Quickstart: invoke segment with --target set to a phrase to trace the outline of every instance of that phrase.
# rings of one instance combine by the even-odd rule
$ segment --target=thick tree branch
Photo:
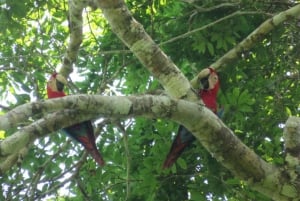
[[[91,114],[85,114],[81,115],[78,111],[72,110],[67,110],[61,109],[61,111],[48,115],[46,117],[36,121],[30,125],[24,127],[12,135],[9,136],[2,141],[0,145],[0,157],[7,157],[17,153],[25,147],[28,147],[33,141],[39,137],[45,136],[51,132],[55,131],[61,128],[69,126],[74,124],[74,121],[79,122],[89,119],[96,115],[91,116]],[[18,121],[10,120],[8,121],[13,121],[10,127],[0,127],[1,130],[7,130],[10,128],[14,128],[18,127]],[[5,115],[0,117],[0,118],[5,120],[8,116]],[[24,121],[23,117],[27,117],[24,115],[20,118],[16,118]],[[73,119],[69,119],[65,117],[70,117]]]
[[[73,63],[76,61],[80,45],[81,45],[83,38],[82,28],[83,22],[82,14],[83,10],[87,5],[87,1],[82,1],[70,0],[68,1],[69,5],[69,21],[70,39],[68,47],[65,55],[63,59],[62,66],[60,72],[63,76],[68,77],[69,75],[73,70]]]
[[[43,114],[53,110],[52,106],[56,104],[56,110],[77,111],[86,111],[85,118],[66,118],[67,113],[53,113],[53,119],[55,117],[59,119],[53,123],[47,119],[37,121],[31,130],[21,129],[25,131],[21,134],[15,134],[5,139],[0,145],[0,154],[6,156],[19,152],[22,147],[19,143],[25,140],[29,143],[34,139],[33,134],[41,135],[41,133],[45,134],[71,124],[100,115],[119,118],[124,117],[142,116],[152,118],[164,118],[172,120],[182,124],[191,131],[208,151],[221,163],[235,175],[246,182],[255,189],[271,197],[275,200],[288,200],[287,197],[291,197],[300,196],[297,189],[292,188],[297,180],[290,182],[285,173],[264,161],[238,139],[228,127],[209,110],[203,106],[188,101],[180,100],[173,100],[166,96],[112,97],[108,97],[96,95],[79,95],[75,96],[67,96],[63,98],[37,102],[24,105],[16,109],[20,115],[22,110],[27,111],[27,115],[32,116],[38,113]],[[18,121],[14,123],[10,120],[7,120],[12,116],[8,114],[0,117],[0,121],[11,122],[10,126],[17,126]],[[64,118],[73,120],[66,122],[62,121]],[[0,124],[0,129],[3,129],[4,124]],[[58,118],[56,114],[61,114]],[[14,109],[11,113],[15,113]],[[14,147],[13,151],[10,147]],[[269,185],[271,183],[277,185]]]
[[[177,101],[172,100],[170,104],[169,100],[156,109],[162,109],[164,113],[158,116],[170,119],[182,124],[192,131],[199,140],[210,153],[220,162],[237,176],[246,181],[255,189],[271,197],[275,200],[287,200],[299,197],[299,192],[295,189],[290,188],[295,185],[283,174],[279,170],[263,161],[252,151],[247,147],[213,114],[202,106],[194,106],[190,108],[186,105],[193,104],[183,101]],[[164,87],[170,96],[176,98],[186,98],[189,100],[196,100],[197,98],[186,79],[179,70],[172,62],[157,46],[147,34],[139,23],[134,19],[123,1],[119,0],[99,0],[97,2],[114,31],[118,36],[140,60],[147,68],[160,82]],[[239,53],[253,46],[253,42],[265,34],[278,25],[282,16],[276,18],[276,16],[265,25],[264,30],[258,30],[254,38],[249,38],[249,41],[244,42],[245,46],[237,48],[234,54],[227,55],[227,59],[223,60],[222,64],[230,61],[238,57]],[[150,102],[145,102],[142,104],[136,104],[137,99],[131,99],[132,104],[127,115],[144,115],[148,117],[156,117],[157,113],[145,106]],[[150,98],[151,105],[160,105],[159,103]],[[139,114],[135,106],[141,110]],[[181,103],[185,105],[183,108],[180,107]],[[193,121],[185,122],[188,120],[193,119]],[[113,109],[111,115],[115,114]],[[90,107],[85,110],[90,111]],[[277,185],[268,185],[271,183]],[[123,116],[118,113],[119,117]],[[217,61],[215,66],[217,69]],[[99,114],[103,114],[99,110]],[[288,15],[285,15],[286,20]]]
[[[296,181],[300,176],[300,118],[298,117],[289,117],[289,118],[286,123],[283,138],[284,136],[285,154],[286,168],[289,175],[292,181],[295,181],[295,184],[297,184]],[[300,185],[298,182],[298,185],[294,185],[299,189]]]
[[[297,176],[291,182],[284,172],[263,160],[237,138],[230,129],[209,110],[202,105],[176,99],[183,98],[190,100],[198,100],[189,83],[180,71],[174,64],[158,47],[146,33],[143,28],[131,15],[124,2],[120,0],[99,0],[98,3],[113,29],[122,40],[159,81],[174,100],[166,96],[117,97],[87,96],[69,96],[62,98],[27,104],[17,108],[0,117],[0,129],[7,130],[18,127],[17,123],[26,121],[30,118],[36,119],[36,115],[44,115],[45,117],[21,129],[0,143],[0,157],[8,158],[19,153],[38,137],[44,136],[48,133],[84,120],[93,118],[99,115],[121,118],[139,116],[154,118],[160,117],[172,120],[182,124],[190,130],[210,153],[236,176],[246,181],[250,186],[276,200],[295,200],[300,197],[299,188],[294,188],[299,182]],[[71,66],[75,59],[82,39],[73,42],[71,38],[69,49],[73,54],[69,54],[63,62],[67,67],[63,68],[62,72],[65,76],[71,72]],[[73,8],[79,24],[83,22],[81,14],[85,3],[80,2]],[[280,21],[275,17],[265,26],[266,30],[271,30]],[[249,41],[245,41],[245,47],[238,49],[233,57],[229,57],[222,62],[225,63],[232,58],[237,57],[239,52],[248,47]],[[267,32],[258,30],[252,42],[257,40]],[[69,114],[73,118],[66,118]],[[81,26],[78,32],[80,37]],[[55,113],[47,115],[50,111]],[[288,15],[283,15],[286,19]]]
[[[169,95],[176,98],[188,98],[186,99],[197,101],[197,96],[191,89],[189,82],[182,73],[176,66],[158,46],[145,31],[142,25],[135,20],[132,16],[130,12],[125,4],[123,0],[99,0],[95,2],[97,2],[107,20],[116,34],[130,49],[141,62],[162,85],[166,90]]]

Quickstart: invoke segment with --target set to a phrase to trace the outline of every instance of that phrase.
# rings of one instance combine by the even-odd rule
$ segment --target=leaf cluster
[[[35,142],[21,164],[0,178],[1,187],[0,200],[170,200],[270,200],[265,197],[252,191],[223,167],[198,143],[187,149],[175,165],[169,170],[162,170],[161,166],[177,129],[177,124],[161,119],[147,119],[143,118],[120,120],[98,118],[95,122],[97,144],[108,164],[103,168],[97,167],[92,159],[83,152],[83,148],[58,132]],[[283,152],[281,136],[283,124],[289,115],[298,115],[300,94],[297,89],[299,85],[300,50],[299,21],[290,20],[266,37],[251,50],[240,55],[240,59],[220,71],[221,89],[218,99],[219,106],[225,109],[223,120],[245,143],[266,160],[281,165]],[[136,19],[143,24],[148,33],[157,42],[188,78],[192,78],[199,72],[236,45],[268,17],[291,6],[288,1],[254,1],[250,0],[234,1],[186,1],[164,0],[141,1],[127,0],[127,4]],[[27,102],[45,98],[45,85],[47,76],[59,65],[66,49],[68,34],[67,1],[24,1],[1,1],[1,30],[0,39],[6,43],[0,43],[0,93],[2,113],[8,109]],[[130,52],[115,35],[99,11],[86,9],[84,13],[85,23],[85,35],[75,67],[75,76],[71,76],[72,84],[68,93],[84,93],[108,95],[125,94],[143,94],[160,88],[158,83]],[[253,14],[235,15],[216,24],[216,21],[238,11],[257,12]],[[203,30],[191,32],[208,24],[212,24]],[[190,34],[173,41],[169,41],[186,33]]]

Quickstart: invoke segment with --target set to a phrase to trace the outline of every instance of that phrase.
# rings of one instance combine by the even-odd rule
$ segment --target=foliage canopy
[[[82,147],[58,132],[36,140],[22,162],[0,177],[1,189],[0,200],[165,200],[272,200],[251,190],[241,181],[235,177],[212,157],[198,142],[184,153],[177,163],[169,170],[162,171],[161,166],[170,146],[178,125],[164,119],[150,119],[140,118],[119,120],[99,118],[95,122],[98,146],[107,162],[104,168],[98,168],[92,159],[82,152]],[[279,165],[283,164],[282,128],[289,115],[298,115],[300,94],[297,89],[299,85],[300,49],[300,19],[290,19],[277,28],[259,42],[249,51],[242,52],[240,59],[220,69],[221,89],[218,99],[219,104],[225,109],[223,120],[247,146],[251,148],[266,161]],[[300,1],[254,1],[250,0],[232,1],[192,1],[159,0],[143,1],[126,0],[126,3],[133,15],[144,27],[154,40],[190,80],[202,69],[208,66],[235,46],[264,21],[273,15],[296,5]],[[60,66],[68,44],[69,31],[68,1],[42,1],[32,0],[22,1],[12,0],[0,2],[0,26],[2,31],[0,37],[0,83],[1,113],[28,102],[45,99],[45,84],[50,73]],[[100,11],[87,8],[83,12],[84,22],[84,37],[73,72],[70,76],[72,82],[67,93],[72,94],[82,93],[87,94],[117,95],[144,94],[162,87],[117,37],[113,32]],[[15,132],[13,130],[8,133],[0,133],[2,139]],[[20,122],[20,127],[34,120],[28,118],[28,122]]]

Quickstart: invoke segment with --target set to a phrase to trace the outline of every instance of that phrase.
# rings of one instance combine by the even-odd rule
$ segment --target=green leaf
[[[289,107],[285,107],[286,114],[289,116],[292,116],[292,113]]]
[[[187,165],[185,160],[181,158],[178,158],[177,161],[176,161],[179,166],[183,169],[187,169]]]
[[[206,45],[207,45],[208,50],[211,55],[214,55],[214,48],[212,44],[208,42]]]
[[[201,193],[200,191],[196,191],[194,190],[190,192],[191,196],[191,200],[194,201],[199,201],[204,199],[204,197]]]
[[[106,166],[99,168],[89,154],[86,159],[81,158],[84,148],[76,142],[65,144],[67,137],[57,132],[52,132],[51,126],[60,122],[50,122],[43,134],[30,144],[28,152],[24,154],[22,162],[11,166],[0,178],[0,182],[6,191],[0,195],[0,200],[27,200],[28,191],[37,200],[47,199],[73,201],[86,200],[169,200],[224,200],[233,201],[248,200],[267,201],[272,200],[251,189],[221,165],[232,162],[226,158],[217,162],[199,142],[193,144],[184,158],[180,158],[170,169],[162,171],[161,166],[170,148],[172,141],[171,135],[175,134],[178,128],[178,124],[169,119],[169,114],[151,119],[141,113],[141,117],[125,116],[120,119],[108,116],[100,116],[93,120],[98,124],[94,131],[101,136],[97,141],[97,146],[106,161]],[[231,5],[216,9],[221,1],[206,0],[202,1],[189,0],[179,1],[162,0],[144,1],[126,0],[126,4],[136,20],[141,23],[148,34],[164,52],[169,64],[175,63],[189,80],[196,76],[200,70],[220,60],[220,75],[221,87],[217,101],[219,106],[224,106],[226,111],[223,121],[241,140],[263,159],[280,167],[284,164],[282,141],[282,126],[290,115],[299,113],[299,102],[300,98],[298,72],[300,68],[299,53],[300,42],[299,27],[294,24],[297,20],[289,18],[286,24],[277,26],[275,31],[266,35],[262,41],[248,40],[248,49],[241,48],[239,58],[221,58],[239,42],[243,40],[267,19],[267,15],[234,15],[220,23],[215,23],[235,10]],[[162,60],[157,54],[145,55],[153,52],[153,48],[136,53],[140,56],[146,56],[148,65],[157,70],[155,75],[151,74],[140,61],[113,32],[121,27],[112,28],[99,9],[85,9],[83,13],[83,39],[75,63],[68,63],[64,58],[67,52],[67,47],[77,47],[70,45],[70,34],[68,21],[70,10],[69,1],[36,1],[0,0],[0,41],[0,114],[3,116],[17,106],[24,107],[31,101],[41,101],[46,95],[46,83],[51,73],[67,64],[75,72],[70,75],[70,85],[65,88],[68,94],[85,94],[143,96],[150,91],[171,88],[162,85],[168,84],[177,85],[176,73],[171,80],[165,75],[173,75],[172,71],[165,72],[163,77],[158,71],[164,66],[151,66],[151,58]],[[27,121],[17,122],[11,121],[12,128],[5,131],[5,137],[0,132],[1,145],[5,145],[5,140],[15,133],[40,122],[48,123],[47,115],[58,113],[53,106],[49,111],[44,111],[29,117]],[[264,13],[276,14],[286,9],[280,4],[273,3],[271,7],[259,1],[245,1],[240,2],[238,9],[244,11],[254,8]],[[129,137],[125,143],[123,132]],[[69,181],[63,186],[59,185],[64,181]],[[177,39],[168,43],[163,43],[171,39]],[[204,29],[193,32],[202,26]],[[202,9],[211,9],[207,13]],[[159,78],[166,79],[163,83]],[[138,31],[137,36],[143,33]]]

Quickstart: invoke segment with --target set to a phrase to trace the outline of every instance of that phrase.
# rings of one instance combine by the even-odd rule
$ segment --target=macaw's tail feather
[[[177,135],[173,142],[170,150],[163,165],[163,169],[170,168],[176,161],[182,153],[186,147],[190,145],[195,139],[191,132],[188,131],[184,126],[180,125],[178,131]]]
[[[87,150],[88,152],[94,159],[98,164],[100,166],[104,166],[105,164],[105,162],[103,158],[99,152],[95,149],[91,149],[93,150]]]
[[[68,135],[78,142],[82,144],[87,151],[95,160],[102,167],[105,163],[100,153],[99,152],[95,143],[95,138],[92,124],[93,123],[89,120],[79,123],[78,123],[62,129],[62,132]],[[57,73],[53,73],[50,79],[47,83],[47,90],[48,98],[56,98],[66,96],[66,95],[63,91],[64,86],[67,84],[67,80],[61,75]]]
[[[98,150],[94,141],[96,139],[91,139],[85,136],[79,136],[78,139],[80,143],[84,146],[87,151],[94,159],[100,166],[104,166],[105,164],[104,160],[102,156]]]

